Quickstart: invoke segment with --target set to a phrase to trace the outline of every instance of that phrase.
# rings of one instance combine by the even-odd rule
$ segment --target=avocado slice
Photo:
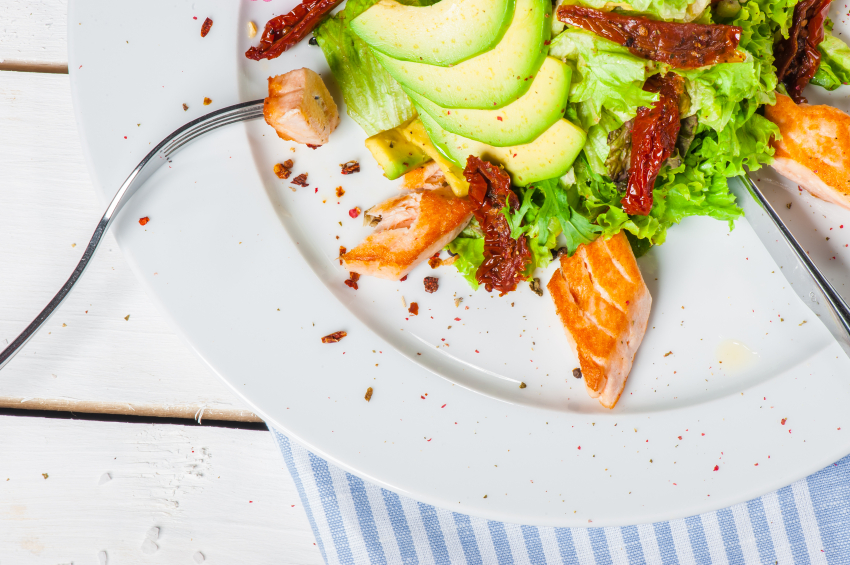
[[[515,0],[443,0],[428,7],[408,6],[392,0],[381,0],[351,21],[351,27],[371,48],[398,60],[416,62],[445,67],[456,64],[491,49],[501,40],[513,17]]]
[[[469,185],[463,174],[464,164],[459,166],[454,160],[447,158],[445,154],[437,149],[432,142],[431,138],[420,120],[415,118],[402,129],[402,133],[409,142],[425,153],[437,163],[455,195],[462,197],[468,194]]]
[[[400,126],[377,134],[366,139],[364,143],[383,170],[386,178],[393,180],[421,165],[431,159],[419,146],[410,142],[404,134],[404,128],[410,125],[411,119]]]
[[[557,59],[548,56],[534,79],[529,90],[517,100],[500,109],[493,110],[459,109],[444,108],[409,90],[405,90],[415,104],[432,118],[442,128],[450,132],[497,147],[504,147],[529,143],[560,119],[565,112],[572,72],[569,66]]]
[[[548,48],[544,43],[549,39],[551,10],[551,2],[547,0],[516,0],[513,18],[501,41],[492,49],[451,67],[441,67],[420,63],[398,60],[374,50],[376,57],[393,78],[403,86],[445,108],[497,109],[512,102],[525,93],[531,86],[531,79],[543,64]]]
[[[435,146],[460,167],[464,167],[470,154],[483,159],[503,165],[516,186],[526,186],[538,181],[562,176],[569,170],[586,142],[586,133],[563,117],[530,143],[508,147],[495,147],[459,136],[442,129],[428,114],[420,111],[420,118]]]

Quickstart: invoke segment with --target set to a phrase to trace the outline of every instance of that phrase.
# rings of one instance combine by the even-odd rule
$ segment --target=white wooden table
[[[199,551],[208,563],[290,563],[304,565],[322,562],[295,489],[273,440],[253,412],[201,363],[159,315],[134,278],[113,238],[107,235],[89,270],[65,303],[22,353],[0,375],[0,563],[98,563],[104,551],[110,563],[191,563]],[[102,212],[85,167],[71,107],[66,44],[66,0],[0,0],[0,348],[13,339],[50,299],[70,273]],[[148,532],[160,528],[154,554],[141,551]],[[100,415],[81,420],[56,417],[69,412]],[[168,417],[167,423],[141,423],[138,417]]]

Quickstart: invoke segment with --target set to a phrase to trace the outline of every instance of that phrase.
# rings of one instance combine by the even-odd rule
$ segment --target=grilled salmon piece
[[[782,137],[781,141],[774,139],[772,144],[776,151],[773,167],[777,172],[801,186],[817,197],[850,209],[850,116],[838,109],[825,105],[795,104],[791,98],[777,93],[776,106],[765,106],[765,116],[779,127]]]
[[[572,257],[561,256],[560,269],[556,270],[548,284],[548,288],[565,329],[569,341],[578,357],[588,394],[609,409],[615,406],[624,388],[637,350],[646,331],[652,299],[642,277],[626,236],[621,232],[607,240],[599,236],[593,243],[581,245]]]
[[[428,259],[456,237],[470,221],[475,204],[468,198],[456,197],[449,188],[432,190],[420,189],[394,197],[367,210],[365,219],[375,227],[375,231],[360,244],[342,256],[343,266],[351,272],[383,278],[397,280],[403,277],[419,263]]]
[[[403,190],[414,190],[419,188],[432,190],[447,187],[449,186],[445,176],[437,161],[430,161],[422,166],[410,171],[404,175],[402,184],[400,188]]]
[[[318,74],[308,68],[302,68],[268,79],[269,97],[264,100],[264,116],[267,123],[272,126],[282,139],[315,146],[325,145],[329,140],[329,136],[339,124],[340,120],[337,107],[327,88]]]

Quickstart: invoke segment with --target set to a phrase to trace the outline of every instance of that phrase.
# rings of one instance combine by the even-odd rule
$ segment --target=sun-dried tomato
[[[350,272],[350,276],[349,279],[345,280],[344,283],[347,286],[355,290],[358,290],[358,286],[357,282],[360,278],[360,273]]]
[[[516,289],[517,284],[526,278],[523,274],[532,259],[525,234],[518,239],[511,238],[511,229],[502,211],[506,205],[515,211],[519,208],[518,196],[510,189],[510,178],[505,171],[490,163],[470,155],[463,175],[470,184],[469,196],[479,207],[473,212],[484,232],[484,260],[476,273],[476,279],[489,293],[494,289],[499,291],[501,296]]]
[[[660,93],[660,97],[650,108],[640,107],[634,122],[632,133],[632,142],[628,183],[626,196],[622,200],[623,208],[628,214],[648,215],[652,207],[654,186],[657,175],[661,167],[674,151],[680,127],[679,101],[684,88],[682,77],[669,72],[666,76],[654,75],[647,80],[644,86],[644,91]]]
[[[676,68],[689,69],[720,63],[742,61],[743,57],[735,51],[741,39],[742,28],[736,26],[665,22],[653,20],[642,17],[630,16],[573,5],[561,5],[558,9],[558,19],[571,26],[585,29],[628,48],[631,53],[644,58],[666,63]]]
[[[251,48],[245,53],[246,57],[253,60],[270,59],[276,58],[306,37],[327,14],[342,2],[342,0],[304,0],[301,4],[297,5],[293,10],[286,14],[273,18],[266,23],[259,45]]]
[[[807,100],[802,95],[802,91],[817,71],[820,63],[820,53],[817,47],[824,38],[824,22],[832,0],[801,0],[795,7],[792,25],[787,39],[782,39],[774,46],[775,64],[779,81],[784,83],[789,94],[796,103],[803,103]]]

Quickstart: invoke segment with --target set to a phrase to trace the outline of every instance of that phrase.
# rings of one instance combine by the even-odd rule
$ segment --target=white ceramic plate
[[[850,452],[850,363],[810,311],[796,298],[744,220],[730,233],[723,222],[694,218],[669,231],[669,241],[639,261],[654,300],[648,331],[620,404],[611,412],[600,407],[570,374],[576,365],[548,295],[540,299],[525,287],[503,298],[471,290],[451,268],[418,267],[404,283],[362,279],[358,292],[342,285],[347,275],[336,262],[339,246],[353,247],[369,230],[347,214],[355,205],[365,208],[394,193],[363,146],[364,133],[345,115],[330,144],[315,151],[282,141],[260,121],[216,131],[182,152],[132,200],[115,225],[116,236],[139,278],[199,355],[271,424],[352,473],[425,502],[494,519],[540,525],[622,525],[691,515],[750,499],[817,470]],[[344,110],[319,48],[304,43],[275,61],[247,61],[247,20],[262,26],[268,18],[291,8],[294,2],[152,0],[132,3],[91,0],[71,3],[69,14],[71,76],[76,113],[92,175],[104,203],[149,149],[183,122],[232,103],[263,97],[266,77],[304,66],[320,71]],[[850,214],[797,192],[776,188],[771,195],[813,255],[843,291],[849,278]],[[273,163],[293,158],[295,173],[309,172],[310,188],[294,191],[272,174]],[[338,163],[359,159],[363,172],[342,177]],[[421,279],[429,274],[441,278],[438,293],[425,294]],[[336,345],[322,345],[319,337],[343,329],[349,336]],[[402,299],[420,304],[420,316],[408,316]],[[205,40],[198,33],[206,16],[215,20]],[[830,98],[847,109],[846,89]],[[375,390],[371,403],[362,399],[369,386]],[[347,192],[338,200],[333,190],[341,184]],[[144,228],[136,221],[144,215],[152,220]]]

